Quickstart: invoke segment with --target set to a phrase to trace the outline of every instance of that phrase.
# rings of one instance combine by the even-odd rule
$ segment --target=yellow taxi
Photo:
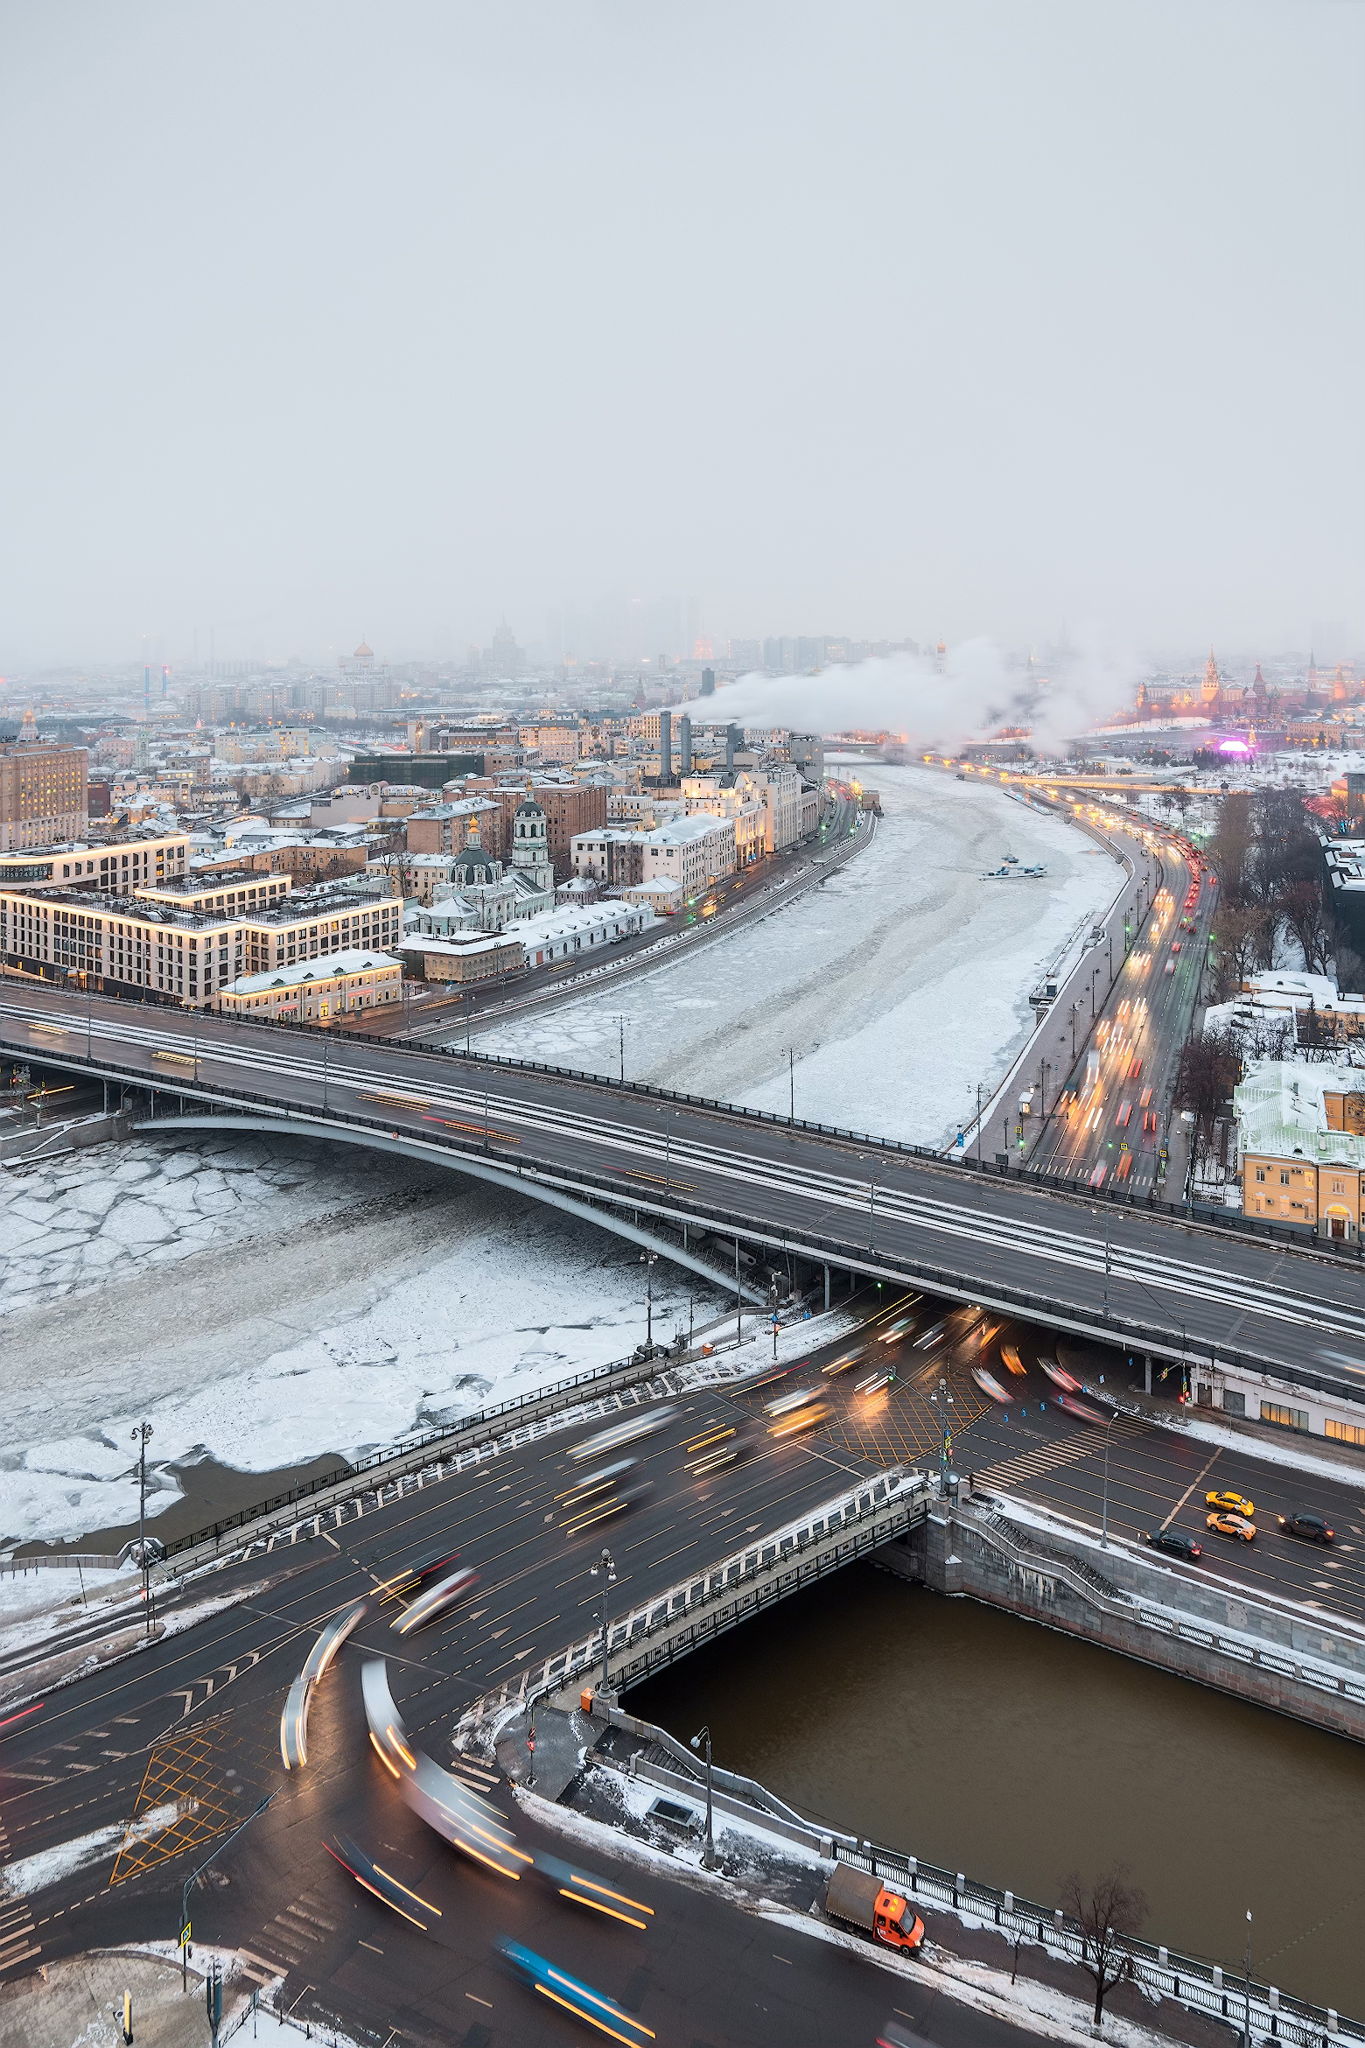
[[[1229,1512],[1214,1512],[1206,1516],[1206,1527],[1210,1531],[1234,1540],[1240,1540],[1248,1543],[1254,1540],[1257,1532],[1255,1523],[1240,1514]]]
[[[1206,1507],[1213,1510],[1224,1511],[1250,1519],[1254,1517],[1254,1504],[1251,1500],[1232,1491],[1209,1491],[1205,1496]]]

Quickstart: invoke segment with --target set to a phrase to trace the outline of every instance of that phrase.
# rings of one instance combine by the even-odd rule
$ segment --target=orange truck
[[[823,1905],[826,1915],[871,1935],[874,1939],[900,1950],[915,1950],[924,1940],[925,1926],[904,1895],[885,1887],[877,1877],[839,1862],[828,1881]]]

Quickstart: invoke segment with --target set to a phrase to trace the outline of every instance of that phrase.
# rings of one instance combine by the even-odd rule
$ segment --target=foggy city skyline
[[[395,658],[453,659],[508,620],[523,645],[628,660],[659,651],[631,621],[672,619],[716,640],[773,634],[1094,646],[1109,669],[1215,644],[1231,653],[1309,647],[1324,621],[1346,657],[1364,641],[1358,349],[1363,14],[1340,4],[1150,5],[1126,15],[1071,3],[687,10],[453,6],[102,10],[79,4],[5,13],[4,128],[9,282],[3,670],[79,661],[334,660],[363,636]]]

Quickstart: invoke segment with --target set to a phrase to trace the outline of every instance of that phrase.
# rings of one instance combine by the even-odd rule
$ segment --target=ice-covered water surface
[[[616,1072],[623,1018],[627,1077],[770,1110],[787,1111],[793,1054],[797,1116],[912,1142],[943,1143],[975,1107],[977,1083],[993,1088],[1031,1029],[1028,993],[1074,926],[1107,906],[1121,879],[1115,861],[1076,829],[979,783],[962,783],[933,770],[858,762],[854,772],[881,791],[885,815],[873,845],[791,906],[636,979],[490,1028],[478,1037],[478,1049],[598,1072]],[[980,879],[1008,853],[1049,868],[1048,878],[1007,883]]]
[[[271,1471],[334,1451],[346,1455],[626,1354],[645,1336],[645,1276],[636,1250],[568,1217],[450,1175],[340,1148],[247,1140],[164,1139],[101,1148],[0,1176],[0,1233],[10,1230],[0,1271],[0,1369],[6,1428],[0,1456],[0,1537],[64,1541],[136,1516],[130,1433],[134,1422],[151,1420],[158,1485],[152,1511],[178,1497],[162,1468],[206,1454],[244,1471]],[[690,1291],[700,1322],[724,1307],[721,1296],[661,1263],[652,1270],[656,1336],[688,1322]]]

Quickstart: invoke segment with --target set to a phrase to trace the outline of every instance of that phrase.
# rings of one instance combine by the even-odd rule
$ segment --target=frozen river
[[[179,1497],[168,1467],[210,1457],[245,1472],[262,1474],[376,1445],[629,1353],[645,1337],[645,1277],[635,1249],[586,1224],[451,1174],[336,1147],[196,1136],[106,1146],[0,1175],[0,1382],[5,1388],[5,1439],[0,1451],[0,1537],[65,1541],[136,1518],[130,1435],[134,1422],[153,1422],[154,1512]],[[691,1293],[699,1323],[725,1306],[721,1294],[660,1263],[653,1271],[655,1335],[687,1327]]]
[[[930,769],[858,763],[857,772],[881,791],[885,815],[873,844],[812,891],[759,923],[722,936],[652,972],[479,1033],[478,1049],[596,1072],[616,1072],[623,1017],[626,1077],[777,1112],[788,1108],[790,1055],[795,1054],[795,1105],[798,1116],[912,1142],[944,1143],[974,1109],[978,1082],[992,1089],[1031,1030],[1028,993],[1074,927],[1107,905],[1119,881],[1115,862],[1076,829],[977,782],[962,783]],[[1049,868],[1048,878],[1004,884],[980,879],[1008,853]]]

